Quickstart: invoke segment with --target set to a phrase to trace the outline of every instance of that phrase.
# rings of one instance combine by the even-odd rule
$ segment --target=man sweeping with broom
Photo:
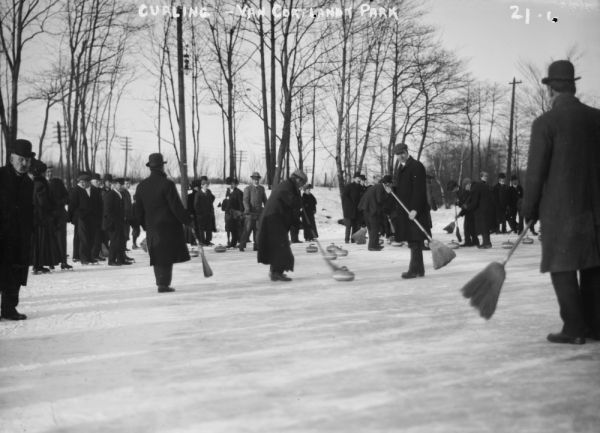
[[[402,273],[402,278],[408,279],[424,276],[423,245],[426,235],[411,220],[418,220],[431,236],[430,227],[429,205],[427,201],[426,182],[426,173],[423,164],[411,157],[408,152],[408,146],[402,143],[396,145],[393,150],[397,158],[393,173],[394,188],[398,198],[407,206],[408,212],[399,212],[395,229],[397,242],[407,241],[411,252],[409,268],[407,272]]]
[[[560,60],[552,63],[548,70],[548,76],[541,81],[547,86],[553,108],[533,121],[522,210],[525,221],[532,222],[539,218],[544,232],[542,247],[541,272],[550,272],[564,326],[560,332],[548,334],[547,338],[550,342],[557,343],[584,344],[586,336],[600,341],[600,110],[582,104],[575,96],[575,85],[574,68],[570,61]]]

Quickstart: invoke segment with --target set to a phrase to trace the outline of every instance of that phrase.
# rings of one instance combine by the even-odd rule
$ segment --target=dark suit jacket
[[[582,104],[574,95],[561,94],[554,100],[551,110],[538,117],[532,124],[530,146],[522,207],[523,217],[528,220],[539,218],[543,232],[541,272],[557,272],[577,270],[600,266],[600,110]]]
[[[359,217],[358,206],[361,198],[364,191],[361,185],[357,183],[351,182],[345,186],[342,195],[342,202],[343,214],[344,218],[350,219],[354,219]]]
[[[81,220],[87,223],[92,223],[96,221],[101,221],[102,211],[102,201],[99,189],[92,186],[90,188],[90,194],[88,195],[87,191],[79,186],[75,186],[69,193],[68,220],[74,224],[78,224]]]
[[[119,196],[116,191],[112,190],[105,193],[103,197],[103,215],[102,226],[103,230],[112,232],[113,231],[123,230],[125,222],[125,200],[123,196]]]
[[[50,196],[55,207],[54,210],[54,217],[57,224],[62,224],[64,225],[67,221],[67,215],[66,206],[69,200],[69,194],[62,180],[58,178],[53,178],[48,181],[49,185]]]

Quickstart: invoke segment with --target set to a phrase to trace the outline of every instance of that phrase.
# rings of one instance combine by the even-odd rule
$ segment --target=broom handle
[[[419,228],[425,235],[430,242],[433,241],[431,237],[416,218],[412,220]],[[390,191],[391,194],[402,207],[406,212],[408,215],[410,212],[408,209],[404,204],[397,196],[393,191]]]
[[[507,256],[502,263],[503,266],[508,262],[512,255],[519,245],[527,233],[531,224],[532,221],[527,221],[524,228],[514,244],[508,253]]]

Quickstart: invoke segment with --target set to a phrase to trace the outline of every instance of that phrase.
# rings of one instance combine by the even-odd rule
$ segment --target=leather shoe
[[[585,337],[577,337],[569,336],[561,332],[559,333],[554,333],[548,334],[547,339],[549,342],[558,343],[569,344],[573,344],[580,345],[585,343]]]
[[[378,246],[376,247],[369,247],[368,250],[371,251],[380,251],[384,248],[382,246]]]
[[[292,279],[283,273],[277,272],[270,272],[270,277],[271,281],[291,281]]]
[[[8,313],[2,313],[0,317],[3,319],[8,320],[18,321],[21,320],[26,320],[27,318],[26,314],[22,314],[15,310],[14,312]]]
[[[480,245],[476,248],[483,249],[488,249],[492,248],[492,244],[490,243],[491,244],[486,244]]]
[[[166,286],[158,286],[158,292],[161,293],[174,292],[175,290],[174,288]]]
[[[401,277],[404,279],[410,279],[424,276],[424,272],[422,273],[417,273],[408,271],[403,273],[402,272]]]

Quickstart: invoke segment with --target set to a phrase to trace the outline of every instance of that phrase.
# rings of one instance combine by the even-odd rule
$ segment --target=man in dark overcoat
[[[0,289],[1,293],[0,318],[8,320],[26,320],[26,315],[18,312],[16,308],[19,302],[20,287],[27,285],[28,270],[31,260],[31,243],[33,228],[33,182],[27,174],[33,155],[31,142],[26,140],[18,139],[10,150],[10,163],[0,168]]]
[[[358,206],[364,190],[362,185],[361,172],[355,173],[352,181],[345,186],[342,192],[342,207],[345,226],[345,243],[355,242],[350,236],[360,229],[360,212]]]
[[[176,189],[174,182],[168,179],[164,171],[165,162],[161,153],[154,153],[149,155],[149,159],[146,165],[151,171],[150,176],[144,180],[137,186],[134,199],[135,205],[135,213],[142,227],[147,233],[146,241],[151,265],[154,270],[158,292],[172,292],[176,290],[171,287],[173,264],[189,261],[190,257],[185,239],[183,226],[191,223],[191,219],[184,207]]]
[[[519,182],[517,175],[511,175],[511,180],[509,188],[509,225],[512,231],[519,234],[523,229],[523,225],[521,208],[523,195],[523,189]]]
[[[293,219],[298,218],[302,204],[301,200],[300,189],[307,181],[307,176],[300,170],[296,170],[289,178],[274,187],[262,213],[259,223],[259,235],[257,261],[261,263],[270,265],[270,277],[272,281],[292,281],[284,272],[294,270],[294,257],[291,250],[288,233],[292,224],[299,223]]]
[[[506,183],[506,175],[503,173],[498,173],[498,182],[494,185],[493,190],[496,214],[496,225],[494,228],[494,232],[507,233],[506,227],[507,219],[509,213],[510,191],[509,187]]]
[[[586,336],[600,340],[600,110],[584,105],[575,96],[575,76],[573,64],[565,59],[551,63],[547,76],[542,81],[547,87],[551,100],[551,109],[537,118],[532,125],[530,146],[522,207],[523,217],[527,223],[539,219],[543,230],[541,272],[549,272],[556,294],[564,326],[560,332],[548,334],[548,341],[556,343],[584,344]]]
[[[478,248],[483,249],[488,249],[492,247],[490,234],[496,226],[496,215],[493,191],[488,183],[488,173],[483,170],[480,174],[480,181],[473,182],[471,186],[471,192],[469,200],[467,204],[467,212],[473,212],[475,227],[475,234],[482,236],[482,241]]]
[[[396,145],[393,150],[398,159],[395,168],[393,178],[395,191],[398,197],[410,211],[408,215],[403,209],[397,212],[396,224],[395,229],[397,242],[407,241],[411,252],[409,271],[402,273],[402,278],[412,278],[424,276],[423,245],[426,236],[412,220],[416,219],[429,233],[431,226],[430,209],[427,201],[426,172],[423,164],[411,157],[408,152],[408,146],[402,143]]]
[[[475,246],[479,246],[479,241],[475,229],[475,219],[473,210],[470,208],[471,198],[471,192],[472,182],[470,178],[465,178],[462,182],[462,187],[457,194],[457,203],[461,210],[458,215],[458,217],[464,216],[463,227],[464,243],[460,246],[468,247]]]
[[[54,235],[60,251],[61,269],[72,269],[72,267],[67,261],[67,228],[68,216],[66,208],[68,202],[69,194],[62,179],[53,176],[53,167],[48,165],[46,172],[46,178],[48,181],[50,195],[51,199],[55,206],[53,211],[54,229]]]
[[[212,246],[212,236],[213,232],[216,232],[216,223],[214,207],[215,196],[209,188],[209,181],[207,176],[201,176],[200,181],[200,187],[197,191],[194,198],[194,205],[196,221],[197,233],[199,240],[204,246]]]
[[[228,234],[228,247],[236,247],[240,239],[242,228],[242,224],[244,208],[243,199],[243,192],[238,188],[239,182],[237,178],[228,177],[227,180],[229,187],[226,192],[226,198],[223,202],[222,209],[225,213],[225,229]]]
[[[118,266],[132,264],[125,259],[125,200],[121,188],[125,180],[121,178],[117,178],[112,181],[112,189],[103,195],[103,210],[102,227],[109,239],[109,244],[108,265],[113,266]]]
[[[371,187],[367,188],[360,201],[359,206],[368,229],[368,251],[381,251],[384,247],[379,245],[379,234],[385,226],[384,221],[386,217],[384,212],[387,202],[388,196],[391,191],[392,179],[391,175],[385,175],[380,182]]]
[[[102,208],[98,208],[96,203],[100,200],[99,191],[90,185],[91,177],[89,174],[80,174],[77,179],[77,186],[71,190],[69,197],[68,216],[69,221],[73,224],[78,235],[78,246],[79,252],[78,256],[82,265],[95,264],[98,262],[93,256],[92,251],[97,232],[97,219],[101,220]]]
[[[110,191],[110,182],[112,182],[112,175],[105,175],[105,179],[111,179],[103,181],[99,173],[93,173],[91,176],[90,196],[92,200],[92,207],[97,210],[93,213],[95,217],[93,221],[94,227],[94,238],[91,251],[92,258],[97,261],[102,261],[106,260],[105,254],[103,252],[108,246],[109,240],[108,235],[102,226],[103,199],[105,194]]]
[[[301,216],[304,238],[306,241],[310,241],[314,239],[318,238],[318,231],[316,225],[315,216],[317,208],[317,202],[316,197],[312,194],[313,184],[307,184],[304,188],[302,196],[302,206],[303,210]]]

